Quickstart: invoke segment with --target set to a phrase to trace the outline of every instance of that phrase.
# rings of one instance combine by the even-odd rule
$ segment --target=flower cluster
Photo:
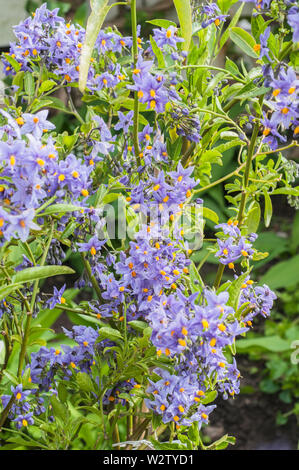
[[[147,399],[145,402],[147,406],[155,412],[162,415],[164,423],[172,422],[176,423],[177,427],[181,425],[190,426],[194,421],[207,423],[209,415],[215,407],[215,405],[207,406],[199,403],[205,396],[205,385],[199,385],[196,374],[192,374],[172,375],[165,370],[155,368],[154,373],[161,378],[155,382],[149,380],[150,385],[146,391],[153,396],[153,400]]]
[[[221,23],[226,21],[226,18],[230,15],[225,15],[221,14],[221,11],[216,3],[213,2],[211,3],[204,4],[201,10],[201,15],[203,19],[202,24],[202,28],[206,28],[207,27],[211,24],[215,24],[217,28]]]
[[[0,158],[3,169],[1,174],[6,178],[0,188],[0,197],[2,204],[0,214],[1,240],[8,240],[15,236],[25,242],[28,237],[30,230],[40,230],[39,226],[33,221],[35,217],[35,209],[52,197],[58,202],[67,200],[81,204],[87,198],[92,181],[90,177],[92,166],[86,162],[82,161],[73,154],[69,154],[64,160],[59,160],[59,155],[54,140],[48,133],[55,127],[47,119],[48,111],[41,111],[35,114],[25,113],[17,117],[6,112],[0,111],[7,122],[0,127],[0,132],[5,133],[7,139],[0,141]]]
[[[34,416],[38,416],[45,412],[44,401],[42,397],[36,395],[37,390],[23,390],[22,384],[20,384],[15,387],[11,386],[12,395],[2,395],[1,399],[4,409],[12,398],[14,401],[8,415],[11,420],[16,423],[16,429],[26,428],[26,427],[34,424]]]
[[[165,373],[161,369],[155,372],[165,379],[151,384],[147,392],[153,395],[153,399],[148,401],[148,405],[158,413],[162,415],[163,422],[175,421],[177,425],[189,425],[194,419],[200,423],[207,422],[209,412],[213,410],[214,406],[205,408],[201,402],[206,396],[212,379],[216,377],[215,387],[226,399],[228,394],[232,396],[239,393],[239,380],[240,374],[235,363],[228,362],[224,354],[225,347],[233,344],[235,337],[247,331],[246,327],[235,319],[233,308],[228,305],[229,295],[226,291],[218,295],[206,288],[199,300],[198,292],[186,297],[181,291],[167,297],[162,297],[160,304],[153,308],[148,317],[153,329],[152,340],[157,349],[158,357],[163,353],[174,359],[176,374],[164,377]]]
[[[70,381],[74,374],[81,372],[85,372],[90,373],[92,365],[95,364],[96,355],[106,347],[114,344],[107,340],[97,343],[98,337],[98,332],[94,328],[81,326],[74,326],[72,331],[64,330],[66,335],[78,344],[74,346],[70,346],[64,345],[62,349],[41,347],[39,351],[31,354],[31,362],[28,368],[30,371],[29,383],[38,387],[27,390],[23,390],[22,384],[16,386],[11,388],[12,395],[3,395],[1,398],[4,409],[13,397],[14,402],[9,412],[8,418],[16,423],[17,430],[34,424],[34,416],[38,416],[44,413],[49,404],[49,396],[57,393],[58,382],[59,378]],[[136,382],[132,378],[132,383],[129,389],[133,388]],[[110,390],[107,392],[109,396],[114,392]],[[49,416],[49,420],[53,420],[53,416]],[[112,401],[111,398],[108,403]]]
[[[56,379],[59,375],[67,380],[71,377],[73,373],[82,372],[89,372],[95,358],[96,344],[98,333],[94,328],[81,326],[74,326],[71,332],[64,329],[65,334],[77,343],[74,347],[63,345],[62,349],[41,347],[39,351],[31,354],[30,375],[32,383],[38,385],[41,392],[47,392],[51,389],[56,390]]]
[[[40,60],[54,73],[65,81],[70,82],[78,79],[79,73],[80,54],[84,39],[85,33],[83,28],[69,24],[66,24],[64,19],[58,16],[58,9],[51,11],[47,10],[47,5],[44,4],[32,15],[13,29],[18,41],[11,44],[10,53],[10,57],[19,63],[20,70],[29,71],[33,71],[33,65]],[[7,74],[11,73],[12,69],[8,61],[5,64],[5,70]]]
[[[134,83],[135,84],[129,87],[136,92],[140,102],[146,104],[146,108],[156,111],[158,113],[164,112],[166,103],[167,103],[172,99],[178,99],[178,96],[176,92],[165,86],[165,79],[162,75],[154,74],[150,70],[153,64],[153,61],[144,60],[140,54],[132,73]]]
[[[252,242],[254,242],[257,237],[257,235],[253,233],[245,237],[241,235],[241,231],[238,227],[238,221],[229,220],[227,223],[217,225],[215,228],[220,228],[222,231],[221,238],[218,238],[217,241],[219,249],[216,254],[219,259],[220,263],[227,265],[230,269],[234,269],[234,262],[242,257],[248,259],[250,259],[254,251],[252,247]]]
[[[269,145],[271,149],[275,150],[278,146],[278,142],[286,142],[286,138],[282,133],[291,128],[295,138],[299,133],[299,81],[293,68],[291,67],[281,67],[276,78],[270,67],[266,66],[264,70],[265,75],[268,75],[267,80],[267,84],[271,89],[271,107],[273,111],[270,116],[264,115],[262,122],[263,126],[263,141]]]
[[[253,281],[248,278],[244,282],[241,288],[241,294],[239,300],[239,307],[244,306],[245,310],[243,320],[248,326],[252,326],[252,320],[255,316],[259,314],[265,317],[269,316],[273,305],[273,301],[277,298],[275,294],[267,285],[259,286],[254,286]]]
[[[177,43],[182,42],[184,42],[183,38],[178,37],[177,34],[177,28],[171,25],[166,29],[164,28],[154,28],[153,31],[153,37],[157,45],[162,49],[166,48],[166,46],[169,46],[174,49],[177,49]]]
[[[260,41],[254,47],[261,61],[264,80],[264,85],[271,88],[271,93],[269,97],[269,111],[263,114],[263,118],[261,122],[263,126],[263,142],[269,145],[272,150],[278,149],[279,142],[287,142],[287,134],[288,129],[292,130],[293,137],[297,139],[299,132],[299,102],[298,98],[299,90],[299,82],[297,78],[296,71],[290,66],[285,65],[283,62],[278,62],[269,48],[269,43],[273,36],[271,32],[271,27],[268,25],[260,35]],[[293,42],[298,42],[299,38],[299,10],[297,6],[292,6],[291,2],[287,1],[285,6],[286,10],[285,15],[286,21],[293,30]],[[271,6],[272,0],[256,0],[256,8],[259,13],[268,10]]]
[[[51,71],[53,78],[56,76],[61,85],[67,85],[77,82],[79,77],[80,60],[85,34],[84,28],[67,22],[57,15],[59,9],[49,11],[44,3],[32,17],[27,19],[15,27],[14,31],[18,41],[11,44],[9,56],[3,61],[5,73],[8,75],[15,72],[9,60],[16,61],[20,70],[33,71],[35,66],[41,62]],[[140,102],[146,104],[146,107],[159,113],[164,112],[167,102],[179,99],[172,80],[153,71],[154,61],[144,59],[145,53],[154,55],[151,46],[145,50],[141,47],[142,41],[139,37],[139,56],[136,64],[132,69],[114,63],[109,54],[131,54],[132,37],[123,37],[120,33],[112,31],[100,31],[95,44],[95,48],[88,74],[87,88],[94,92],[110,92],[117,86],[127,84],[128,88],[137,91]],[[154,39],[158,47],[162,49],[166,47],[172,52],[172,61],[180,58],[177,52],[177,44],[184,40],[177,36],[177,30],[173,25],[166,29],[160,28],[154,28]],[[128,83],[132,76],[133,85]],[[105,54],[106,60],[102,60]]]

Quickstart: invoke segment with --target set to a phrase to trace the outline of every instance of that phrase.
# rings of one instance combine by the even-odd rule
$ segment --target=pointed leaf
[[[53,276],[65,274],[72,274],[76,271],[66,266],[58,266],[55,265],[51,266],[40,266],[29,268],[24,269],[21,271],[16,273],[12,278],[12,283],[18,283],[31,282],[40,279],[47,278]]]
[[[112,6],[108,6],[108,0],[91,0],[91,14],[89,17],[87,22],[85,39],[83,45],[80,60],[79,84],[79,88],[82,93],[84,93],[87,81],[89,68],[90,66],[90,61],[96,40],[106,16]]]
[[[190,0],[173,0],[175,6],[181,29],[181,34],[184,40],[182,44],[182,48],[188,52],[190,46],[192,34],[192,14]]]

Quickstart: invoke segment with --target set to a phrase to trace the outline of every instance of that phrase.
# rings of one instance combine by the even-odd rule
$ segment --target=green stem
[[[167,427],[166,425],[161,425],[155,432],[151,437],[153,437],[157,438],[158,437],[164,432]],[[147,446],[147,444],[144,444],[140,446],[138,450],[144,450]],[[149,439],[150,441],[150,438]]]
[[[215,281],[214,286],[216,290],[219,288],[224,271],[225,265],[223,264],[219,264],[217,272]]]
[[[138,135],[139,123],[139,105],[138,94],[136,90],[134,93],[134,107],[133,130],[133,134],[134,152],[136,159],[138,165],[138,160],[140,152],[139,147]],[[132,50],[134,67],[135,67],[138,59],[138,54],[137,31],[137,25],[136,4],[136,0],[131,0],[131,13],[132,33],[132,37],[133,41]]]
[[[200,193],[209,189],[221,183],[235,175],[237,175],[240,171],[245,165],[245,163],[232,172],[217,180],[204,187],[198,189],[193,192],[193,195]]]
[[[33,96],[32,94],[32,100],[31,98],[28,102],[28,105],[26,111],[28,113],[30,112],[33,104],[37,98],[38,94],[39,87],[41,83],[42,79],[43,69],[43,65],[41,62],[39,70],[39,74],[38,79],[36,83],[35,92]]]
[[[23,364],[26,353],[27,344],[29,335],[31,322],[34,308],[36,297],[38,292],[39,280],[36,280],[33,287],[33,291],[30,306],[26,298],[24,298],[25,305],[27,309],[27,315],[24,333],[19,359],[18,368],[18,372],[17,374],[20,379],[21,377]],[[52,240],[54,229],[54,224],[52,221],[50,235],[47,242],[40,264],[40,266],[44,266],[50,246]]]
[[[202,112],[206,114],[211,114],[212,116],[219,117],[225,120],[231,124],[232,126],[236,128],[241,135],[244,135],[244,139],[246,138],[247,141],[247,139],[246,137],[243,130],[237,125],[235,121],[234,121],[226,114],[221,114],[207,109],[196,107],[191,110],[190,113]]]
[[[35,267],[36,265],[35,259],[32,252],[32,251],[28,242],[24,242],[24,244],[30,256],[32,262]]]
[[[259,120],[257,119],[254,126],[253,132],[248,151],[245,168],[244,176],[244,180],[240,206],[238,216],[238,220],[239,224],[241,224],[243,219],[246,201],[247,194],[246,191],[248,184],[249,176],[252,160],[253,155],[260,124],[259,125]]]
[[[90,317],[97,318],[97,315],[89,312],[86,312],[85,310],[73,308],[66,306],[63,304],[58,304],[54,307],[57,308],[63,311],[74,313],[80,315],[85,315]],[[101,321],[99,321],[99,323],[104,325],[105,324]]]
[[[272,150],[258,153],[254,155],[253,159],[257,157],[258,156],[267,155],[281,152],[282,151],[287,150],[294,147],[299,147],[299,144],[294,141],[290,144],[286,146],[279,148],[275,149],[277,150]]]
[[[113,433],[114,438],[114,442],[116,443],[120,443],[120,439],[118,426],[116,422]],[[120,450],[120,446],[116,446],[116,449],[119,450]]]
[[[199,434],[199,447],[201,450],[205,450],[206,448],[206,447],[203,443],[201,438]]]
[[[85,258],[84,254],[81,251],[81,257],[84,264],[85,269],[89,279],[90,280],[92,285],[95,290],[99,300],[102,302],[102,297],[100,288],[96,280],[96,279],[92,273],[91,268],[89,261]]]
[[[81,117],[79,113],[76,109],[73,102],[71,95],[69,93],[69,103],[71,112],[78,120],[81,124],[85,124],[85,122],[83,118]]]
[[[58,196],[53,196],[49,199],[45,202],[45,203],[35,210],[35,214],[39,214],[44,209],[54,202],[54,201],[57,197]],[[27,243],[29,243],[29,240],[27,240]],[[35,238],[34,239],[35,241]]]

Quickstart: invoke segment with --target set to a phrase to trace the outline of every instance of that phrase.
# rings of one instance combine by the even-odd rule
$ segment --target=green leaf
[[[161,50],[157,45],[156,42],[152,36],[150,34],[150,40],[152,48],[153,51],[157,59],[159,68],[165,68],[165,62],[163,54]]]
[[[61,420],[65,426],[68,419],[69,413],[67,407],[60,402],[56,397],[57,396],[52,396],[51,401],[52,409],[55,417],[56,417]]]
[[[209,392],[204,399],[201,400],[201,403],[205,405],[210,403],[214,401],[216,399],[217,395],[217,391],[215,390],[210,392]]]
[[[201,157],[201,161],[212,163],[216,163],[221,165],[222,163],[221,158],[222,160],[222,155],[218,148],[216,149],[212,149],[204,152],[202,156]]]
[[[161,422],[161,415],[155,414],[153,414],[152,419],[152,420],[151,424],[154,430],[158,428],[160,426]]]
[[[263,25],[265,24],[265,20],[263,19],[262,15],[252,15],[251,18],[251,30],[252,34],[256,41],[259,41],[260,35],[262,31]]]
[[[18,385],[19,383],[19,381],[16,375],[11,372],[7,370],[3,370],[3,373],[10,381],[11,382],[15,385]]]
[[[40,98],[37,100],[35,100],[32,106],[32,112],[35,112],[40,109],[44,107],[55,109],[56,109],[65,113],[72,114],[72,111],[67,108],[63,101],[56,97],[52,96],[48,96],[44,98]]]
[[[283,390],[279,395],[279,399],[285,403],[290,404],[292,403],[292,395],[290,391],[291,390]]]
[[[233,27],[230,32],[230,37],[235,44],[244,52],[251,57],[255,58],[256,59],[258,58],[258,54],[254,51],[255,41],[253,37],[246,31],[239,27]]]
[[[68,394],[67,389],[63,383],[61,381],[58,386],[58,397],[61,402],[64,403],[67,401]]]
[[[149,326],[148,323],[141,321],[137,320],[133,320],[133,321],[128,322],[128,326],[129,325],[133,328],[138,331],[142,331]]]
[[[27,367],[24,371],[23,375],[22,376],[22,382],[24,389],[28,385],[30,376],[31,372],[29,367]]]
[[[5,53],[4,56],[5,58],[14,69],[17,73],[19,71],[21,67],[20,63],[19,63],[12,57],[7,53]]]
[[[218,2],[217,3],[220,9],[223,14],[226,14],[229,10],[238,0],[218,0]]]
[[[216,147],[217,150],[223,153],[231,148],[236,147],[234,146],[246,145],[245,143],[236,138],[229,137],[230,141],[220,145]],[[222,138],[226,137],[227,138],[225,135],[222,135],[225,133],[221,133],[221,137]],[[236,134],[232,133],[230,134],[234,135]],[[227,135],[229,134],[227,133],[226,133]],[[221,164],[222,166],[222,161]]]
[[[55,214],[60,214],[70,212],[79,211],[83,208],[81,206],[77,206],[72,204],[66,204],[60,203],[62,204],[53,204],[47,207],[43,212],[39,214],[39,216],[43,216]]]
[[[89,17],[87,22],[85,38],[82,49],[80,60],[79,84],[79,88],[82,93],[84,93],[87,81],[88,73],[90,65],[90,61],[96,40],[105,18],[111,7],[108,4],[108,0],[91,0],[91,13]]]
[[[254,252],[252,256],[252,260],[255,261],[259,261],[264,259],[268,257],[269,255],[269,253],[267,252],[263,252],[265,253],[260,252],[256,251],[258,252]]]
[[[249,84],[239,91],[235,97],[237,99],[243,100],[247,100],[253,98],[263,95],[269,92],[270,88],[252,86],[252,84]]]
[[[237,24],[241,15],[244,5],[244,3],[242,3],[238,10],[236,12],[230,23],[222,35],[220,41],[219,49],[221,49],[228,39],[230,34],[230,30]],[[237,70],[237,74],[239,73],[238,68],[236,65]]]
[[[267,379],[263,379],[260,383],[260,388],[264,393],[273,394],[277,392],[280,388],[280,386],[276,383],[271,380],[271,379],[265,378]]]
[[[45,309],[40,311],[37,318],[33,320],[33,325],[35,322],[40,324],[44,327],[48,327],[52,326],[62,313],[62,310],[58,308],[53,308],[55,309]]]
[[[29,96],[27,97],[32,97],[34,94],[34,79],[32,73],[33,72],[26,72],[24,78],[24,85],[25,93]]]
[[[12,283],[21,284],[19,283],[31,282],[36,280],[41,279],[47,278],[53,276],[67,274],[73,274],[75,271],[69,267],[65,266],[55,265],[48,266],[38,266],[24,269],[21,271],[16,273],[12,278]]]
[[[237,64],[227,57],[226,56],[225,69],[231,72],[236,75],[239,75],[239,69],[237,65]]]
[[[236,341],[237,350],[240,352],[246,352],[257,347],[263,349],[273,352],[284,352],[290,350],[290,342],[281,338],[276,335],[272,335],[274,336],[269,336],[257,338],[243,339]]]
[[[218,215],[212,210],[206,207],[203,207],[203,217],[210,220],[216,224],[218,224],[219,220]]]
[[[292,195],[298,197],[299,197],[299,188],[298,186],[296,187],[292,187],[278,188],[273,191],[272,191],[271,195],[281,194]]]
[[[112,340],[113,341],[114,341],[121,339],[122,340],[123,338],[121,334],[118,330],[108,327],[104,327],[99,329],[99,338],[104,339],[102,338],[107,338]]]
[[[188,431],[188,436],[191,442],[197,446],[199,445],[200,439],[198,424],[197,422],[193,422]],[[185,437],[187,437],[186,435]]]
[[[191,261],[191,263],[189,267],[189,273],[191,285],[191,289],[193,293],[198,292],[200,292],[202,287],[204,287],[204,283],[193,261]]]
[[[153,19],[155,20],[146,21],[146,23],[149,23],[155,25],[153,26],[158,26],[158,27],[167,29],[171,26],[177,27],[175,26],[177,26],[175,22],[169,20],[163,19]]]
[[[8,437],[7,441],[13,443],[17,444],[18,446],[27,447],[35,447],[36,449],[41,448],[49,450],[49,448],[39,442],[29,439],[25,439],[21,437],[17,436],[18,437],[10,436],[12,437]]]
[[[247,226],[248,233],[256,233],[258,229],[260,221],[261,213],[260,204],[256,201],[255,201],[252,207],[247,216],[246,222]]]
[[[52,109],[56,109],[63,112],[71,114],[71,112],[66,106],[63,101],[56,97],[53,96],[45,98],[47,99],[45,100],[51,103],[46,105],[46,106],[52,108]]]
[[[24,71],[20,71],[14,76],[12,84],[15,86],[17,86],[20,88],[17,90],[17,94],[18,93],[23,90],[23,81],[25,73]]]
[[[109,193],[104,196],[102,200],[102,205],[108,204],[116,200],[121,197],[121,194],[119,193]],[[96,206],[99,207],[99,205]]]
[[[229,294],[229,296],[228,305],[234,308],[235,312],[237,310],[238,306],[239,299],[241,291],[241,287],[249,273],[247,270],[245,273],[241,275],[231,283],[227,290]]]
[[[274,266],[270,268],[267,273],[261,277],[260,282],[269,285],[270,289],[275,289],[284,288],[292,286],[296,284],[299,277],[299,254],[287,260],[280,262]]]
[[[264,197],[265,201],[264,218],[265,225],[267,228],[270,224],[272,216],[273,211],[271,199],[267,191],[265,190],[263,190]]]
[[[34,113],[38,111],[40,109],[44,107],[48,107],[50,106],[52,102],[51,101],[49,97],[49,99],[45,98],[42,98],[34,100],[31,109],[32,113]]]
[[[231,436],[230,436],[226,434],[212,444],[207,447],[207,449],[212,450],[222,450],[226,448],[229,444],[234,445],[236,440],[235,437]]]
[[[80,389],[85,392],[93,392],[95,391],[93,383],[91,378],[87,373],[83,372],[78,372],[76,375],[76,381]]]
[[[16,283],[18,284],[11,284],[8,286],[2,286],[0,289],[0,300],[4,299],[7,296],[12,292],[17,289],[20,288],[20,283]]]
[[[190,46],[192,34],[192,14],[190,0],[173,0],[176,10],[180,25],[181,30],[181,34],[184,40],[182,44],[182,48],[188,52]]]
[[[280,412],[278,412],[276,416],[276,425],[278,426],[285,425],[287,422],[288,421],[288,417],[284,415]],[[298,448],[297,450],[299,450]]]
[[[166,442],[160,443],[159,441],[152,439],[150,439],[156,450],[186,450],[186,446],[183,444],[174,443]]]
[[[39,94],[41,94],[45,92],[49,91],[56,86],[56,82],[52,80],[46,80],[42,82],[39,88]]]

